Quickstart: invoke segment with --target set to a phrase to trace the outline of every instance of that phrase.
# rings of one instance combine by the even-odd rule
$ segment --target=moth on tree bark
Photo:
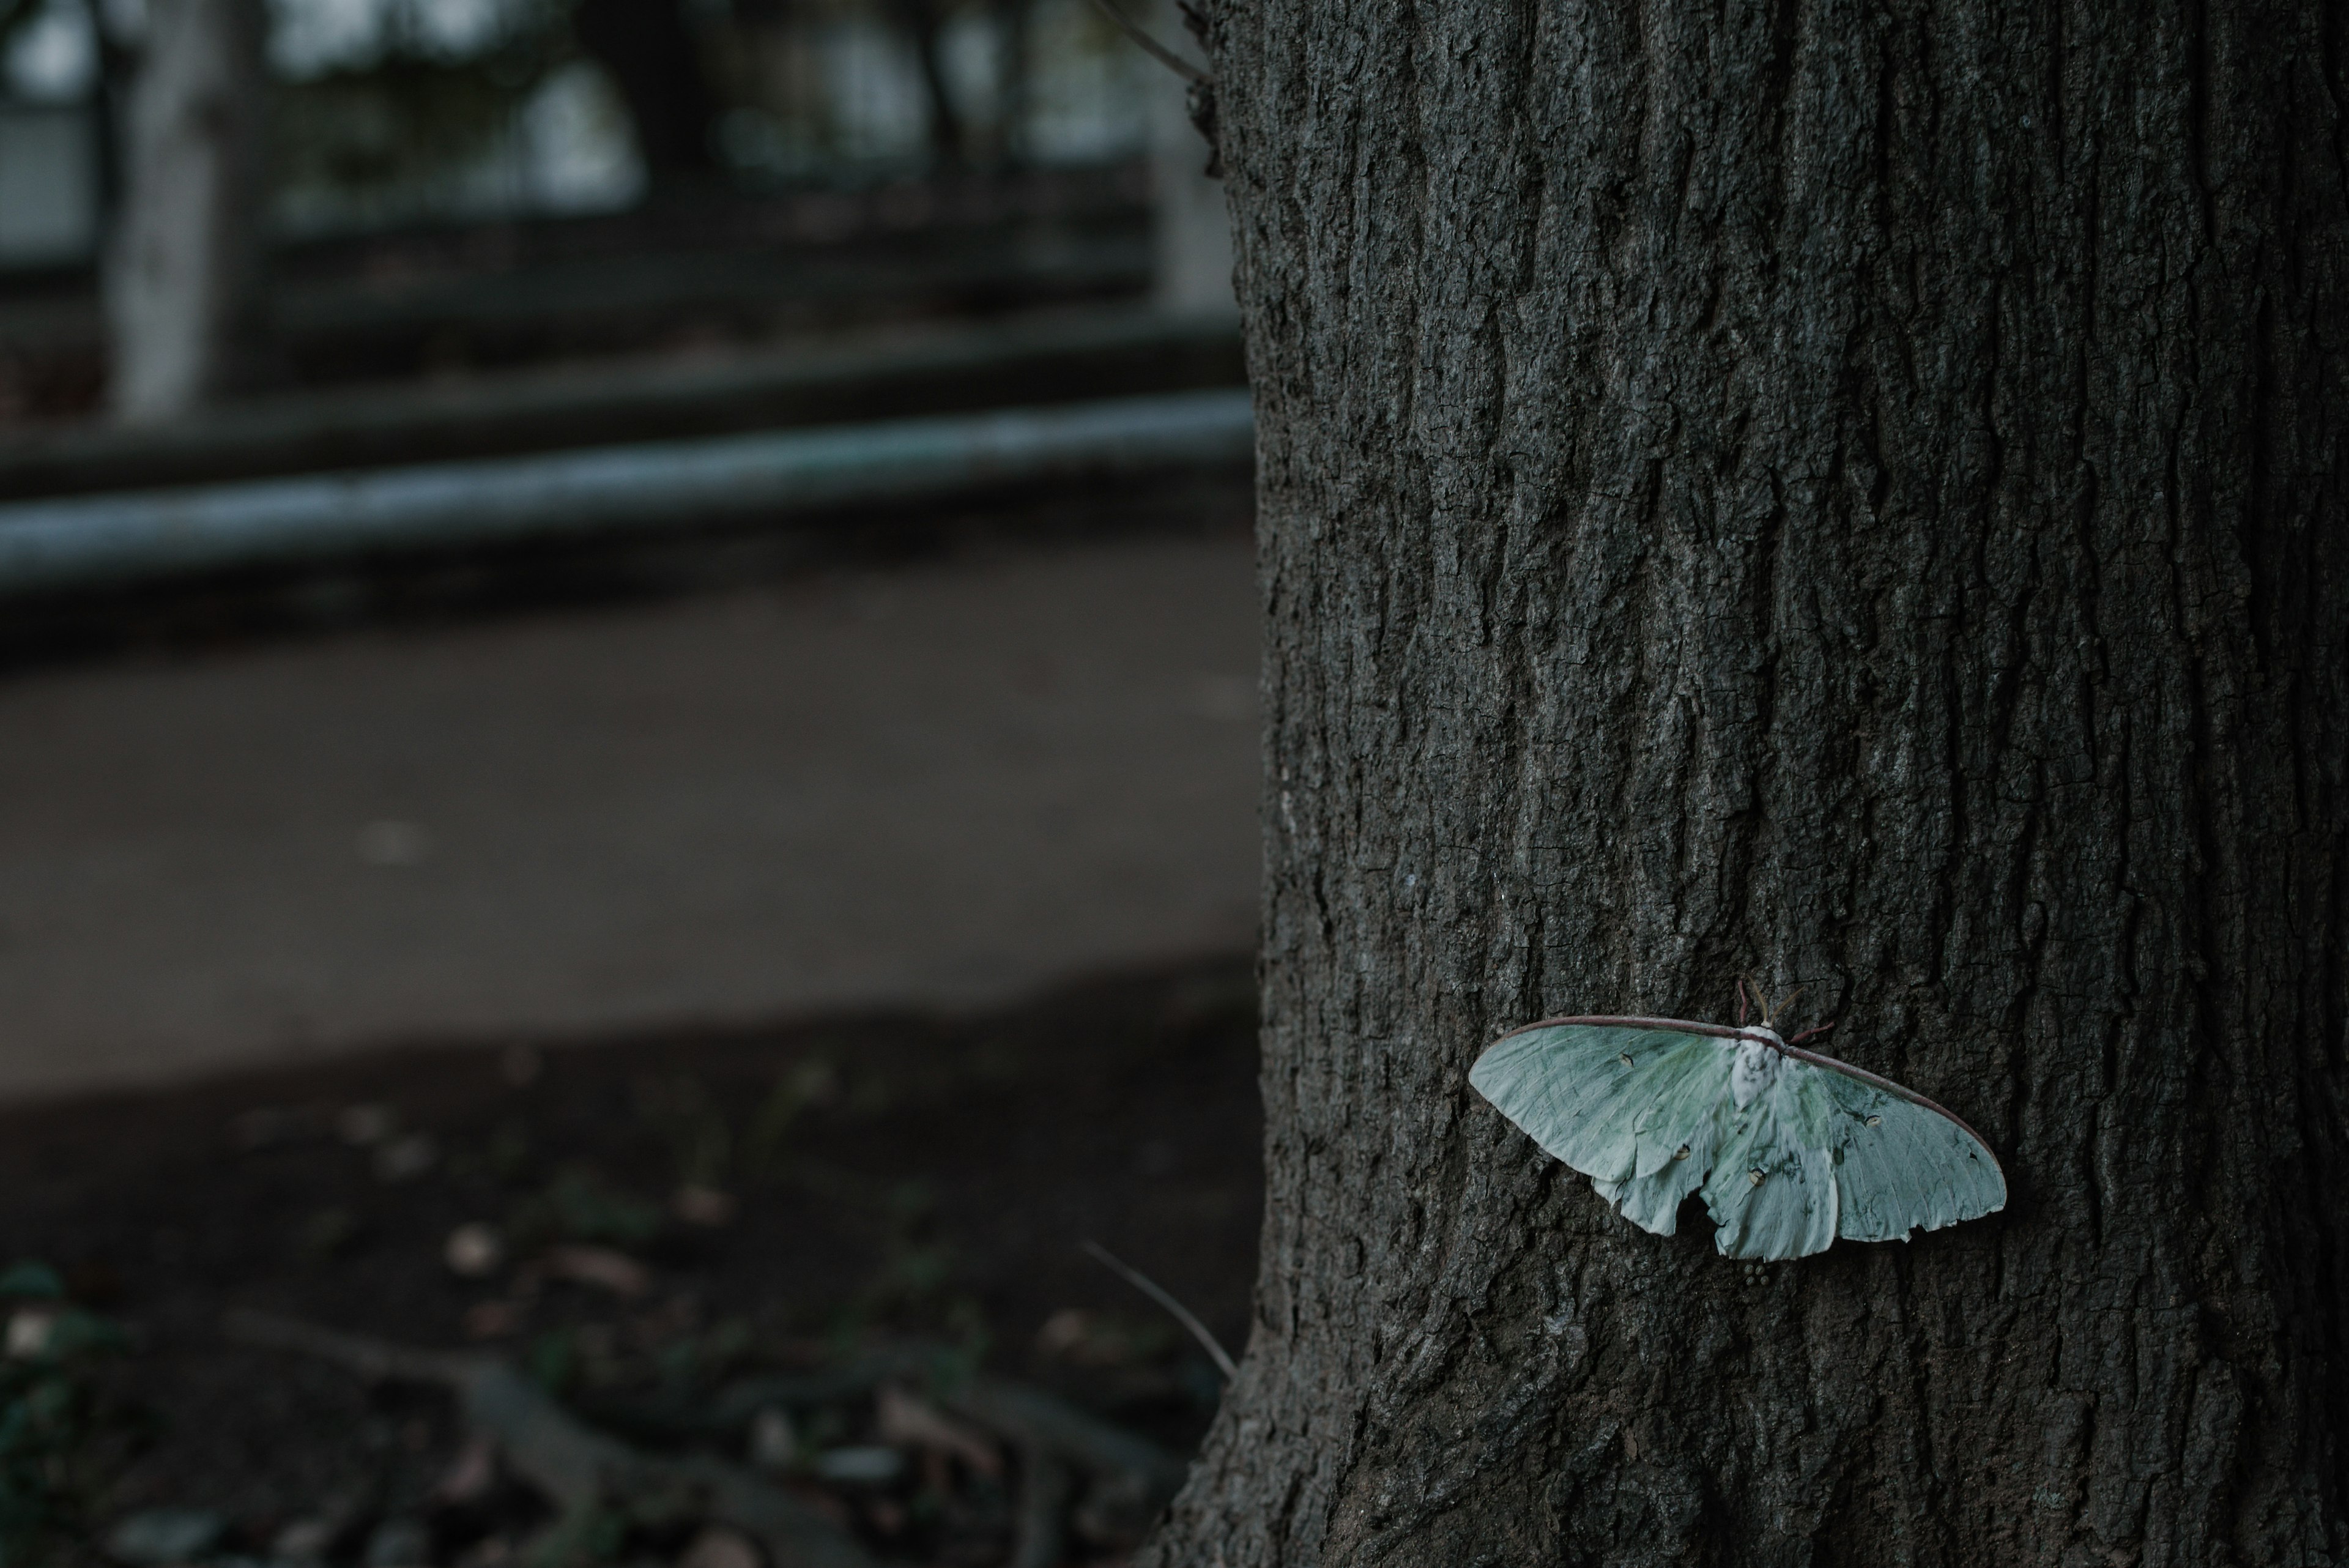
[[[1263,989],[1268,1200],[1250,1347],[1193,1479],[1142,1562],[1157,1568],[1370,1563],[2316,1564],[2349,1556],[2349,1231],[2343,1075],[2349,976],[2349,655],[2344,140],[2349,13],[2323,4],[1669,5],[1214,0],[1206,26],[1257,411],[1267,706]],[[1502,1029],[1561,1012],[1718,1016],[1744,971],[1809,991],[1847,1059],[1961,1109],[2006,1167],[2005,1211],[1954,1228],[1762,1268],[1718,1259],[1700,1210],[1668,1239],[1638,1231],[1467,1089],[1469,1065]]]

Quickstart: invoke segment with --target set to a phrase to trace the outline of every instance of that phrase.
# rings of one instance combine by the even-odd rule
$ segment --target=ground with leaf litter
[[[0,1116],[0,1261],[46,1264],[14,1279],[0,1434],[0,1559],[359,1564],[690,1563],[697,1568],[896,1561],[1039,1567],[1121,1561],[1213,1412],[1219,1383],[1213,1359],[1159,1309],[1080,1250],[1094,1239],[1160,1282],[1235,1349],[1245,1333],[1260,1192],[1252,984],[1246,964],[1227,961],[1076,987],[1023,1006],[960,1020],[869,1014],[762,1030],[567,1046],[422,1051]]]

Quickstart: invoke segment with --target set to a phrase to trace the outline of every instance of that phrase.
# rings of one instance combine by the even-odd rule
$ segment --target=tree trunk
[[[572,15],[573,32],[584,51],[607,72],[626,106],[654,195],[666,196],[710,180],[719,169],[710,146],[711,98],[698,43],[681,0],[580,0]]]
[[[117,417],[131,423],[174,418],[251,381],[259,368],[263,341],[261,278],[265,209],[266,74],[263,53],[264,22],[260,0],[158,0],[151,5],[143,57],[132,84],[124,136],[125,191],[112,241],[106,299],[111,341],[110,400]]]
[[[941,169],[956,169],[965,164],[967,149],[964,127],[945,75],[941,51],[945,18],[942,0],[893,0],[894,13],[914,55],[924,88],[933,166]]]
[[[2349,1560],[2349,1147],[2343,1095],[2349,998],[2349,630],[2344,150],[2349,11],[2313,0],[2116,6],[1966,1],[1717,5],[1216,0],[1211,35],[1257,412],[1267,719],[1264,1075],[1269,1200],[1251,1347],[1203,1459],[1145,1564],[2316,1564]],[[1568,1011],[1723,1016],[1742,971],[1808,991],[1843,1056],[1929,1093],[1985,1133],[2009,1173],[2007,1210],[1955,1229],[1760,1270],[1717,1258],[1701,1215],[1670,1241],[1635,1231],[1467,1089],[1470,1063],[1500,1028]]]
[[[1028,161],[1030,140],[1026,128],[1033,102],[1033,16],[1035,0],[991,0],[990,8],[995,23],[999,49],[995,111],[996,122],[993,156],[999,167],[1015,167]]]

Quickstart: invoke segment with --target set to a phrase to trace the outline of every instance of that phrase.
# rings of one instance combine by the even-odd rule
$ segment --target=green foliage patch
[[[98,1439],[107,1418],[93,1375],[99,1360],[122,1349],[125,1336],[111,1322],[69,1304],[57,1272],[38,1262],[18,1262],[0,1274],[0,1311],[6,1313],[6,1355],[0,1361],[0,1568],[28,1568],[71,1560],[79,1542],[85,1541],[95,1496]]]

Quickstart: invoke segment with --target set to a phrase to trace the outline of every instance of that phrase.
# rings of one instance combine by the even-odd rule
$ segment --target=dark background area
[[[367,1386],[342,1370],[222,1345],[222,1312],[254,1305],[420,1345],[487,1338],[543,1371],[588,1408],[668,1382],[711,1387],[749,1367],[811,1362],[878,1332],[938,1336],[1013,1367],[1172,1446],[1195,1442],[1216,1399],[1216,1369],[1148,1303],[1078,1249],[1098,1239],[1189,1301],[1229,1345],[1243,1338],[1258,1192],[1252,983],[1245,964],[1214,964],[1098,981],[1013,1008],[950,1021],[902,1013],[848,1015],[726,1035],[659,1035],[593,1044],[444,1046],[0,1116],[0,1234],[53,1261],[83,1300],[136,1326],[135,1352],[105,1377],[130,1459],[115,1497],[126,1508],[206,1499],[250,1552],[326,1500],[363,1495],[378,1516],[422,1513],[464,1436],[445,1397]],[[641,1295],[556,1282],[518,1297],[513,1270],[468,1282],[442,1266],[445,1238],[471,1220],[562,1231],[549,1192],[616,1210],[650,1272]],[[664,1199],[687,1177],[739,1192],[739,1217],[714,1229],[678,1221]],[[431,1168],[387,1181],[384,1150],[421,1136],[438,1151]],[[1071,1308],[1089,1314],[1091,1338],[1054,1347],[1039,1331]],[[512,1323],[485,1337],[467,1322],[484,1303],[516,1303]],[[342,1135],[372,1109],[398,1129],[364,1147]]]
[[[616,1563],[786,1568],[794,1552],[691,1497],[621,1480],[567,1511],[517,1438],[437,1386],[238,1342],[238,1310],[512,1365],[560,1412],[661,1469],[714,1457],[874,1560],[1040,1567],[1123,1562],[1219,1400],[1214,1356],[1164,1308],[1079,1248],[1104,1242],[1237,1348],[1246,1336],[1260,1195],[1253,1001],[1253,643],[1246,441],[1135,460],[1131,432],[1026,469],[987,455],[917,495],[891,492],[885,461],[819,501],[657,508],[607,532],[381,541],[155,566],[187,507],[229,522],[272,505],[270,487],[876,431],[1025,410],[1163,420],[1151,400],[1244,399],[1219,202],[1174,81],[1083,0],[288,0],[258,17],[259,181],[172,232],[139,158],[141,105],[193,0],[0,0],[0,785],[28,826],[0,851],[0,1562],[357,1568]],[[123,306],[139,234],[167,275],[219,248],[216,363],[168,409],[123,401],[172,322]],[[1157,1477],[1141,1490],[956,1402],[994,1378]],[[703,1419],[758,1378],[839,1384],[782,1407],[791,1440]],[[41,536],[128,538],[119,571],[60,585],[38,577]],[[890,921],[888,909],[961,896],[978,919]],[[909,1399],[953,1437],[904,1427]],[[857,1383],[877,1355],[920,1366]],[[357,503],[316,509],[324,538]]]

